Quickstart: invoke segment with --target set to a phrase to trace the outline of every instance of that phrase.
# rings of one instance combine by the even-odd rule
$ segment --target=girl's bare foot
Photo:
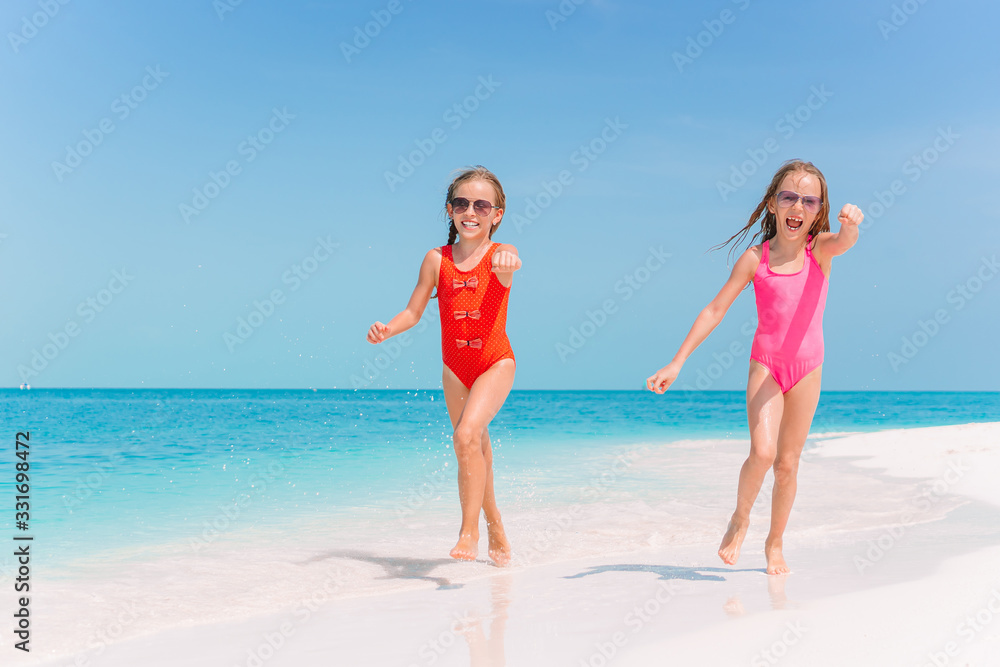
[[[499,521],[493,524],[488,524],[489,555],[496,565],[500,567],[505,567],[510,563],[511,555],[511,550],[510,545],[506,537],[502,524]]]
[[[749,523],[748,521],[738,520],[734,517],[730,521],[726,532],[721,542],[718,554],[723,561],[729,565],[733,565],[737,562],[740,552],[741,546],[745,537]]]
[[[450,557],[461,560],[475,560],[478,555],[478,544],[479,538],[478,534],[465,533],[461,533],[456,545],[450,552]]]
[[[780,539],[772,540],[765,540],[765,553],[767,564],[767,574],[772,575],[779,574],[786,574],[791,571],[783,557],[782,548],[782,542]]]

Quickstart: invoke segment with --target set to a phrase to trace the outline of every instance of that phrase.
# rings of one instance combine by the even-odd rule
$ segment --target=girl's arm
[[[847,203],[841,210],[838,217],[841,227],[838,233],[826,233],[820,234],[816,244],[816,251],[823,257],[831,257],[841,255],[851,248],[857,241],[859,237],[859,231],[858,226],[865,216],[857,206]]]
[[[663,393],[677,377],[684,363],[690,355],[708,336],[722,320],[735,299],[752,279],[761,258],[751,249],[747,249],[736,262],[729,278],[715,298],[701,311],[672,361],[646,380],[647,388],[657,393]]]
[[[501,244],[494,252],[492,256],[492,266],[491,270],[496,274],[500,282],[505,287],[511,286],[513,272],[520,269],[522,264],[515,246],[508,244]]]
[[[371,326],[367,335],[367,340],[371,343],[376,344],[385,340],[389,337],[402,333],[417,324],[422,316],[436,283],[436,279],[440,271],[441,255],[437,249],[433,249],[425,255],[420,268],[417,284],[405,309],[399,313],[387,324],[377,321]]]

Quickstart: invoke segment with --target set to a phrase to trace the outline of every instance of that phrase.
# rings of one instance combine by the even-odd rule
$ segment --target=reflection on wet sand
[[[767,575],[767,582],[768,592],[771,604],[772,610],[783,610],[794,606],[794,603],[789,601],[785,591],[785,585],[788,574],[780,575]],[[739,595],[734,595],[727,600],[723,605],[723,611],[729,616],[735,618],[744,615],[746,612]]]
[[[773,610],[779,610],[784,609],[790,605],[785,590],[785,584],[788,574],[783,574],[779,575],[768,575],[768,590]]]
[[[487,616],[469,617],[462,626],[461,633],[468,643],[471,667],[506,667],[504,637],[510,601],[510,593],[511,579],[509,575],[500,575],[491,580],[491,613]],[[485,633],[484,622],[489,619],[489,636]]]
[[[738,595],[729,598],[723,606],[724,612],[729,616],[734,618],[739,617],[745,614],[745,609]]]

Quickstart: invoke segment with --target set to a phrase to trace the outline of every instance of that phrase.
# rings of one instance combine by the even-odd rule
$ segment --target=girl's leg
[[[494,477],[492,463],[493,459],[488,427],[484,432],[482,440],[483,455],[486,463],[487,475],[483,501],[483,512],[487,523],[489,544],[489,554],[492,560],[498,565],[503,566],[508,564],[510,560],[510,546],[505,534],[499,510],[496,503],[493,481]]]
[[[736,563],[749,525],[750,513],[768,469],[774,463],[783,408],[783,398],[779,387],[767,368],[751,359],[746,398],[751,444],[750,453],[743,465],[740,473],[736,507],[717,553],[725,563],[731,565]]]
[[[800,380],[784,396],[784,408],[777,445],[777,452],[774,464],[774,484],[772,496],[771,521],[770,531],[765,543],[768,574],[783,574],[790,571],[783,557],[782,548],[782,539],[791,511],[797,488],[797,474],[800,458],[819,399],[821,379],[821,366]]]
[[[487,473],[483,501],[483,512],[487,522],[490,557],[500,566],[508,565],[510,558],[510,546],[504,531],[499,509],[496,504],[493,483],[492,454],[488,428],[483,431],[482,447]],[[453,428],[457,427],[462,414],[469,391],[451,370],[445,366],[443,380],[446,403]]]
[[[454,412],[453,406],[460,406],[458,420],[452,419],[455,427],[454,446],[458,463],[458,477],[460,501],[462,506],[462,525],[458,542],[451,552],[453,558],[472,560],[478,555],[479,532],[478,527],[479,515],[484,506],[488,477],[487,458],[484,454],[483,438],[489,423],[502,406],[512,386],[515,366],[514,360],[501,360],[484,372],[463,397],[454,384],[464,387],[452,371],[445,366],[443,384],[450,413]]]

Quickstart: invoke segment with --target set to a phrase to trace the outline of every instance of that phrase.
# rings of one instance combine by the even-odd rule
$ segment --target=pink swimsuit
[[[753,340],[750,359],[758,361],[768,369],[783,393],[789,391],[797,382],[823,362],[824,347],[822,328],[822,319],[829,282],[810,250],[812,239],[810,234],[806,245],[804,265],[800,271],[790,274],[776,273],[769,268],[769,240],[762,243],[762,256],[753,278],[758,318],[758,326]]]

